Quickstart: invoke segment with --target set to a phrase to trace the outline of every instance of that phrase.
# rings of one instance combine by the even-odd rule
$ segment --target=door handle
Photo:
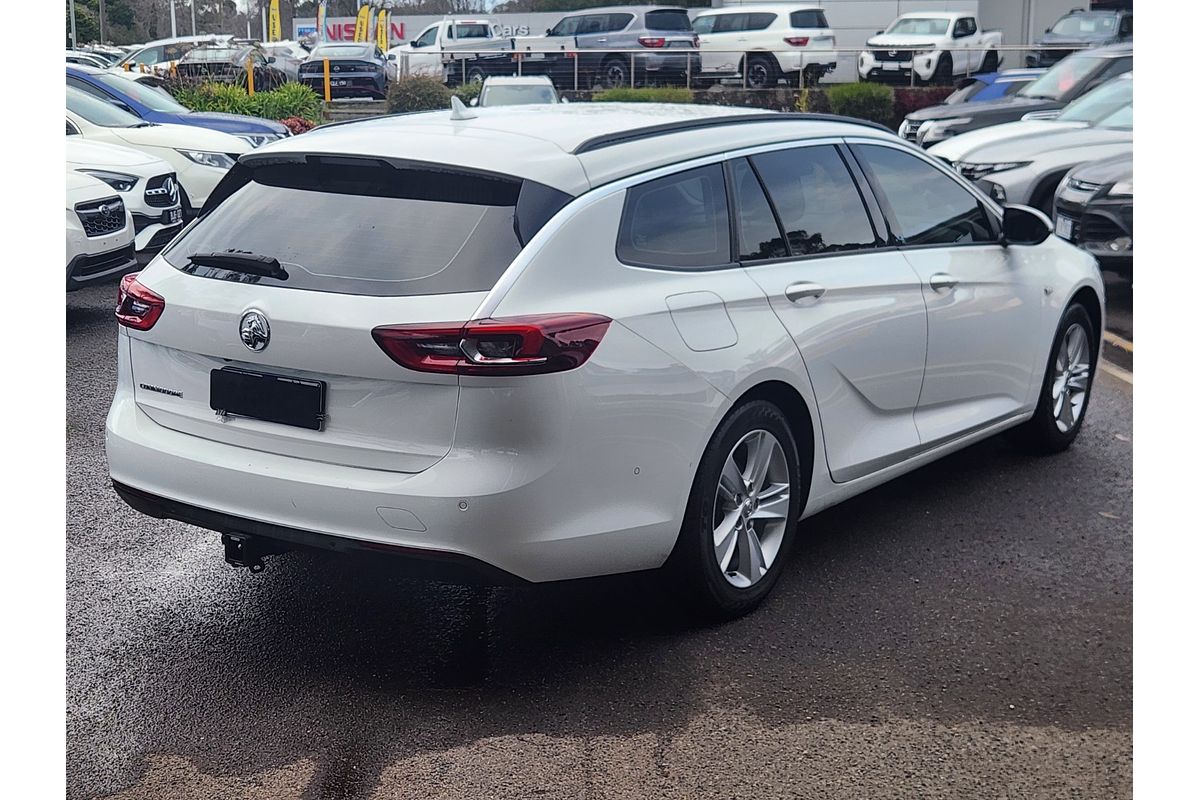
[[[939,292],[945,290],[954,288],[960,281],[947,273],[936,273],[930,277],[929,283],[932,289]]]
[[[809,282],[798,282],[788,286],[785,290],[785,295],[790,302],[798,302],[804,299],[818,299],[825,293],[825,288],[815,283]]]

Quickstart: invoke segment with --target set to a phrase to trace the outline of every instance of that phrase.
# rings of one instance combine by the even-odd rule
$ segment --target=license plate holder
[[[882,66],[884,71],[900,71],[900,64],[897,62],[884,62]]]
[[[1075,221],[1071,218],[1064,216],[1058,216],[1055,220],[1055,234],[1061,238],[1071,242],[1073,237]]]
[[[220,417],[243,417],[317,431],[322,431],[326,420],[325,410],[326,385],[324,381],[297,378],[232,367],[226,367],[210,371],[210,406]]]
[[[180,223],[182,220],[182,208],[166,209],[162,214],[162,224],[167,225],[172,225]]]

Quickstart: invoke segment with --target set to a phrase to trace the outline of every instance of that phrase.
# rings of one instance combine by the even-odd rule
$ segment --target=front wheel
[[[703,456],[692,489],[679,538],[669,564],[696,609],[711,619],[732,619],[752,611],[774,587],[794,538],[802,499],[797,444],[783,413],[772,403],[756,399],[733,410],[719,426]]]
[[[984,73],[991,73],[997,71],[999,63],[999,58],[996,51],[990,51],[986,54],[982,64],[981,71]]]
[[[1068,448],[1079,433],[1088,405],[1099,353],[1098,343],[1093,341],[1094,324],[1085,308],[1077,303],[1070,306],[1061,321],[1054,340],[1036,410],[1032,418],[1013,431],[1018,442],[1037,452],[1048,453],[1060,452]]]
[[[950,56],[946,54],[942,54],[936,66],[930,82],[935,85],[948,85],[952,83],[953,79],[953,67]]]

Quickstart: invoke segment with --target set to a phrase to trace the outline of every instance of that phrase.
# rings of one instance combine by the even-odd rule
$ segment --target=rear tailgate
[[[453,440],[457,408],[457,377],[407,371],[389,359],[370,337],[372,327],[400,322],[439,322],[469,319],[484,293],[385,298],[326,293],[313,303],[315,293],[211,280],[185,274],[159,261],[139,279],[166,301],[166,310],[150,332],[131,331],[130,350],[136,402],[147,415],[162,426],[215,441],[316,461],[414,473],[432,465],[447,453]],[[219,416],[210,405],[211,372],[230,367],[326,383],[325,424],[320,431],[238,416]],[[255,309],[269,321],[270,343],[260,352],[251,351],[240,338],[242,316]]]
[[[458,376],[410,370],[393,361],[372,338],[374,327],[419,323],[465,323],[535,229],[567,198],[545,187],[501,176],[435,171],[347,157],[266,155],[256,167],[253,157],[236,166],[218,192],[223,198],[145,270],[137,281],[162,298],[164,310],[147,331],[129,327],[129,351],[136,403],[156,423],[184,433],[247,448],[329,463],[402,472],[419,472],[440,460],[453,444],[458,406]],[[550,199],[535,223],[515,212],[525,189]],[[236,381],[240,407],[232,414],[211,391],[216,370],[223,385]],[[292,417],[292,410],[316,422],[309,427],[272,418]],[[230,370],[252,371],[260,381],[230,376]],[[278,261],[263,274],[261,258]],[[324,396],[322,421],[316,396]]]

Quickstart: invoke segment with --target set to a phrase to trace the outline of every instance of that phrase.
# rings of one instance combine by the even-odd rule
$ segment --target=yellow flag
[[[267,38],[269,42],[279,41],[282,39],[280,9],[280,4],[279,0],[271,0],[269,8],[268,25],[268,34]]]
[[[387,10],[381,8],[378,15],[376,33],[377,31],[377,46],[382,50],[386,52],[389,48],[388,14]]]
[[[363,4],[359,9],[356,21],[354,39],[355,42],[365,42],[369,40],[369,32],[371,13],[369,5]]]

